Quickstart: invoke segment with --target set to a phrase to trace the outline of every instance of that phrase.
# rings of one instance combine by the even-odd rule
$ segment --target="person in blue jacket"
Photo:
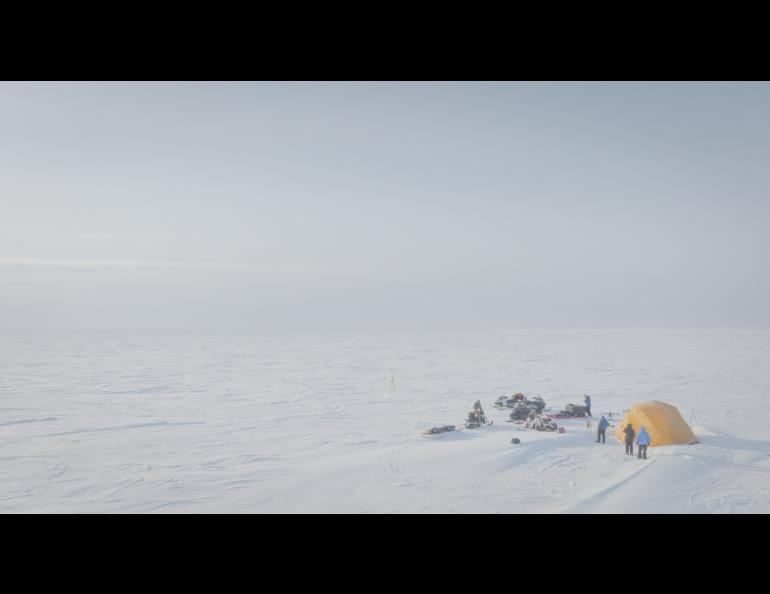
[[[644,426],[641,426],[637,436],[636,442],[638,446],[638,459],[646,458],[647,448],[650,443],[650,437],[646,430]]]
[[[603,415],[598,424],[598,431],[596,443],[606,443],[606,430],[609,426],[609,423]]]
[[[585,395],[584,397],[584,401],[586,408],[586,412],[587,416],[591,417],[592,416],[591,411],[591,399],[589,395]]]

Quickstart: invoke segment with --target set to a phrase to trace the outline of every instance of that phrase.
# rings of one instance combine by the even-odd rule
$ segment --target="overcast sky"
[[[0,83],[0,328],[240,328],[249,330],[363,328],[770,328],[770,84],[611,83]]]

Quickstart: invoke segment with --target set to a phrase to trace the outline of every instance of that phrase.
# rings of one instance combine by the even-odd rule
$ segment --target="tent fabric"
[[[654,400],[635,404],[624,416],[622,420],[616,428],[614,434],[622,443],[625,437],[623,430],[630,422],[637,435],[643,425],[650,436],[650,447],[677,444],[688,444],[697,443],[697,439],[675,406]]]

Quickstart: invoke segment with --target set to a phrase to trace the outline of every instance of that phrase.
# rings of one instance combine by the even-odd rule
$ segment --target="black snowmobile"
[[[482,408],[480,401],[476,401],[471,412],[470,410],[465,422],[465,427],[468,429],[474,429],[493,424],[493,421],[487,418]]]

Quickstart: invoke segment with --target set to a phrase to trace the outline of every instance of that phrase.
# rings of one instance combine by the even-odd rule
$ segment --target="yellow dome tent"
[[[644,426],[650,437],[650,447],[677,444],[688,444],[697,443],[696,437],[675,406],[655,400],[636,404],[626,413],[614,432],[615,436],[623,443],[625,436],[623,430],[630,422],[637,435],[641,426]]]

